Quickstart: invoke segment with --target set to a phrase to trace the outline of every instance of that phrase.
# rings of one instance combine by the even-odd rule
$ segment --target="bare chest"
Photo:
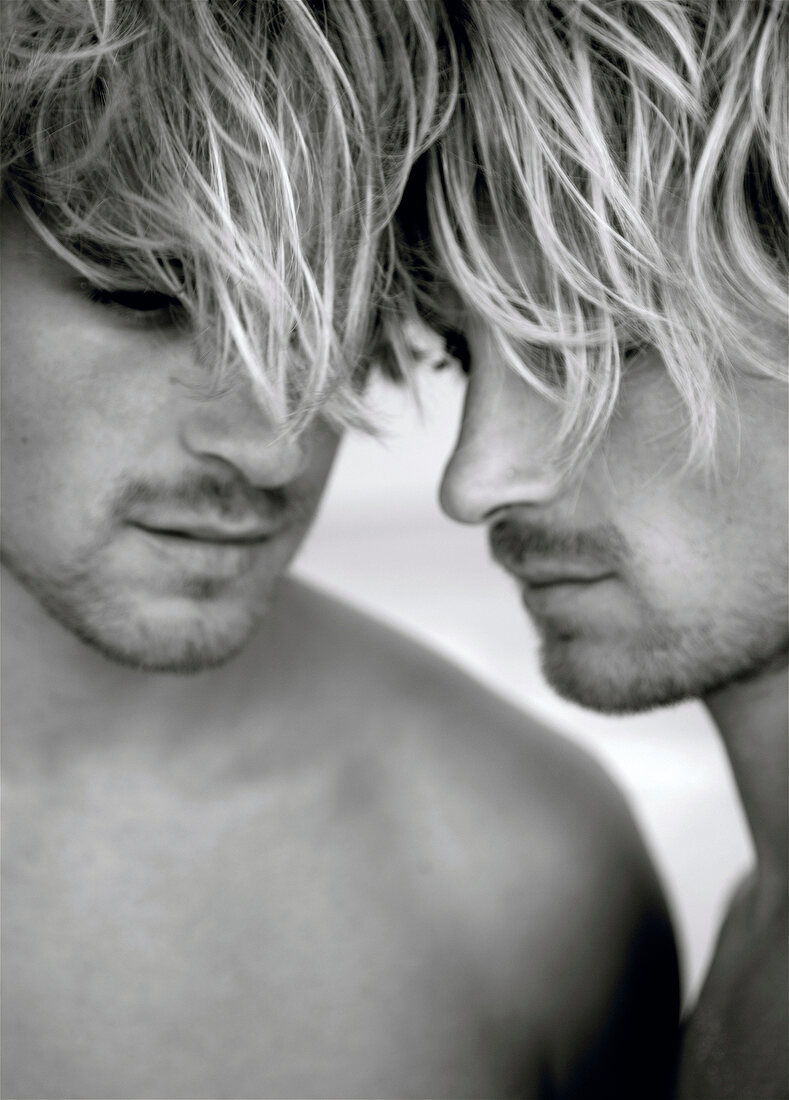
[[[3,917],[3,1093],[12,1096],[161,1097],[508,1095],[533,1071],[518,1029],[519,1066],[501,1033],[498,1049],[488,1041],[493,1025],[485,998],[463,966],[462,936],[381,821],[370,819],[363,832],[336,818],[310,778],[265,792],[249,789],[221,799],[174,800],[167,789],[130,775],[124,789],[83,791],[79,798],[55,798],[44,812],[23,794],[10,796],[4,804]]]

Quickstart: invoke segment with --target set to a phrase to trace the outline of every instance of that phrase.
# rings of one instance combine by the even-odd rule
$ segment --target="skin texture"
[[[53,633],[33,628],[4,659],[3,940],[3,1094],[16,1097],[496,1097],[663,1096],[672,1070],[677,1012],[676,957],[660,893],[622,800],[591,762],[567,743],[491,697],[429,653],[301,586],[284,584],[254,640],[232,663],[191,677],[150,677],[109,663],[53,624]],[[17,586],[4,600],[7,630],[18,606],[36,626],[29,593]]]
[[[588,707],[611,712],[638,711],[696,696],[705,703],[725,743],[757,852],[757,866],[727,913],[708,977],[684,1032],[677,1095],[689,1099],[786,1097],[789,1086],[786,1039],[789,974],[786,963],[788,882],[787,709],[787,396],[785,383],[751,376],[742,365],[731,404],[722,410],[715,471],[711,475],[687,468],[689,429],[686,415],[658,355],[647,347],[629,364],[607,438],[573,479],[561,478],[551,448],[557,411],[493,357],[488,333],[482,325],[470,331],[472,363],[462,426],[441,487],[444,507],[456,520],[488,524],[492,554],[519,582],[524,603],[541,635],[543,672],[560,693]]]
[[[85,299],[74,278],[17,225],[6,236],[4,459],[2,910],[2,1094],[19,1098],[510,1097],[661,1096],[671,1072],[677,1008],[677,957],[660,891],[621,797],[583,754],[484,692],[428,652],[281,575],[304,530],[330,466],[335,440],[318,427],[297,446],[272,436],[241,387],[210,401],[186,386],[195,368],[186,334]],[[252,552],[182,545],[155,551],[134,524],[170,529],[184,523],[197,543],[196,514],[216,528],[251,519],[283,528]]]
[[[83,279],[45,247],[13,207],[3,209],[4,337],[2,448],[4,513],[3,562],[58,619],[109,656],[146,667],[188,671],[226,660],[246,642],[265,611],[274,585],[301,541],[317,505],[338,441],[320,422],[296,441],[274,432],[241,379],[236,377],[219,397],[206,395],[205,374],[189,335],[174,324],[166,310],[136,311],[115,302],[90,301]]]
[[[728,1098],[786,1097],[789,1093],[789,1051],[785,1040],[789,1026],[789,926],[787,870],[789,866],[789,736],[787,732],[789,681],[786,667],[777,667],[761,676],[744,682],[734,682],[705,698],[706,704],[724,739],[756,849],[757,865],[737,890],[722,926],[712,963],[696,1007],[684,1030],[677,1094],[685,1100],[701,1096]]]
[[[657,354],[646,349],[629,367],[607,440],[580,477],[562,481],[550,456],[556,413],[549,403],[493,358],[488,336],[480,325],[470,335],[474,360],[459,439],[444,476],[442,504],[452,518],[489,525],[493,555],[521,581],[523,600],[542,637],[542,659],[547,678],[564,696],[603,711],[639,710],[707,693],[737,677],[755,674],[785,656],[787,642],[787,413],[785,387],[780,382],[743,378],[737,388],[738,413],[724,412],[716,476],[683,470],[689,437],[682,407]]]

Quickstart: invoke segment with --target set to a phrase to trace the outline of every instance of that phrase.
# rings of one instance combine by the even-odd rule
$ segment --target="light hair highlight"
[[[179,297],[213,390],[229,384],[237,367],[247,373],[262,404],[283,430],[298,431],[319,411],[337,425],[368,425],[358,380],[397,261],[391,219],[414,161],[438,133],[454,95],[453,73],[439,64],[440,6],[428,0],[256,0],[4,0],[2,6],[2,171],[4,188],[44,240],[92,283],[105,289],[140,286]]]
[[[459,102],[448,130],[417,172],[425,195],[422,225],[413,216],[415,191],[401,213],[401,226],[421,308],[432,318],[442,319],[442,296],[449,288],[464,311],[491,325],[500,356],[535,388],[558,403],[562,413],[557,445],[568,465],[581,462],[604,432],[614,410],[629,345],[652,344],[659,352],[691,419],[691,462],[713,463],[718,420],[738,370],[774,378],[785,378],[789,187],[789,17],[785,0],[498,0],[465,0],[453,9],[454,33],[462,79]]]

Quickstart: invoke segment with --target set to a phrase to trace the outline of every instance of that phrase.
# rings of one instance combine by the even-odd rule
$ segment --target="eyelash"
[[[183,306],[176,297],[152,290],[108,290],[84,283],[81,288],[89,300],[103,306],[112,312],[116,312],[137,324],[151,327],[182,323],[184,315]]]
[[[471,371],[471,352],[466,338],[459,331],[451,330],[444,333],[445,356],[436,365],[436,370],[443,370],[456,364],[463,375],[468,376]],[[620,346],[620,357],[623,365],[630,362],[641,354],[645,349],[645,345],[640,342]]]
[[[634,343],[620,346],[620,358],[623,365],[630,363],[634,359],[644,351],[645,345],[641,343]]]
[[[467,341],[463,334],[455,330],[451,330],[444,333],[444,341],[445,355],[436,366],[437,371],[455,365],[465,377],[471,373],[471,352]]]

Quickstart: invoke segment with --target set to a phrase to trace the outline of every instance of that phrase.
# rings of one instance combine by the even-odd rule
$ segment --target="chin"
[[[51,618],[86,645],[113,662],[144,671],[189,674],[221,666],[237,655],[247,645],[269,608],[281,575],[249,577],[248,583],[234,586],[209,578],[180,581],[177,593],[158,590],[151,584],[128,584],[125,578],[111,575],[99,568],[57,573],[22,569],[17,559],[4,554],[4,563]]]
[[[548,635],[544,638],[540,653],[542,672],[548,682],[559,695],[585,708],[613,715],[638,713],[678,703],[698,694],[698,680],[691,662],[683,660],[683,646],[673,639],[667,644],[656,645],[654,638],[619,636],[613,639],[600,634],[586,636],[582,634]]]
[[[157,638],[153,643],[143,645],[128,641],[90,635],[86,632],[76,634],[85,643],[113,662],[143,672],[185,675],[190,675],[222,666],[238,655],[247,644],[253,632],[252,628],[241,637],[216,636],[205,632],[201,638],[197,636]]]
[[[61,594],[39,589],[35,594],[48,614],[86,645],[113,662],[142,671],[164,673],[191,674],[218,667],[228,662],[244,648],[267,613],[271,598],[271,591],[213,599],[189,596],[149,599],[92,593],[89,598],[76,599],[73,589],[67,599],[57,598]]]
[[[614,642],[604,638],[556,637],[543,639],[541,664],[544,677],[559,695],[588,709],[614,715],[639,713],[709,695],[732,683],[756,679],[778,662],[786,660],[787,638],[750,640],[748,645],[735,642],[728,646],[725,640],[700,631],[656,637],[619,638]]]
[[[560,696],[585,708],[609,714],[638,713],[685,697],[669,687],[664,669],[658,674],[653,656],[645,645],[645,638],[634,638],[632,631],[564,625],[560,627],[543,623],[540,653],[541,670],[548,683]]]
[[[199,602],[196,607],[191,600],[165,601],[164,605],[140,610],[121,621],[115,616],[94,617],[92,621],[83,621],[74,632],[85,642],[111,660],[143,671],[180,674],[192,674],[223,665],[238,655],[248,643],[268,609],[269,600],[259,597],[254,606],[247,602],[231,601]]]
[[[609,672],[597,674],[594,669],[577,667],[570,662],[552,657],[543,659],[542,667],[545,678],[558,695],[582,707],[605,714],[616,715],[635,714],[678,703],[690,697],[691,693],[655,682],[649,677],[633,677],[612,679]]]

